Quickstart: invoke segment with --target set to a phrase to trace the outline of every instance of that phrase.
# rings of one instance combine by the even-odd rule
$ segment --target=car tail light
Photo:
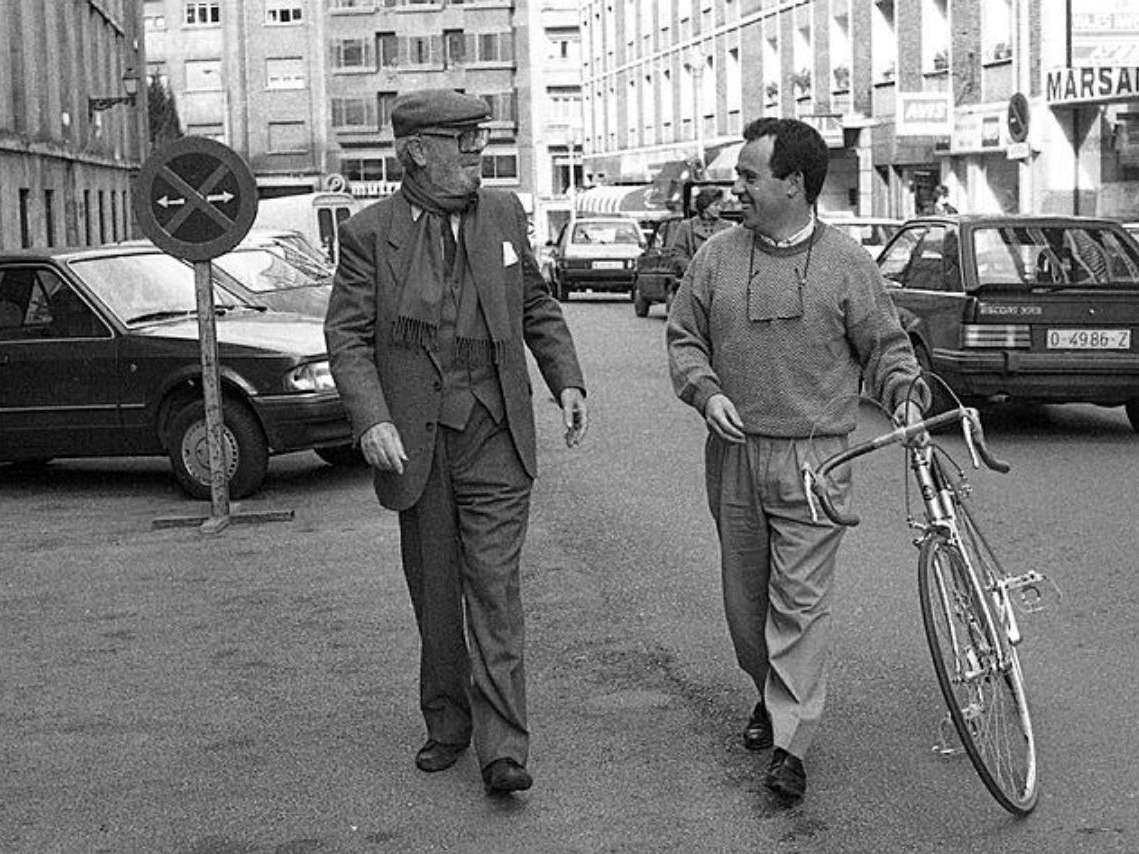
[[[964,324],[964,346],[975,348],[1029,348],[1031,342],[1030,329],[1029,325],[1015,324]]]

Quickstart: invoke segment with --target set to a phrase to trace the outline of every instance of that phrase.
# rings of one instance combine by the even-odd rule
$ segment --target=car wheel
[[[638,317],[645,317],[649,314],[650,302],[643,295],[640,290],[638,285],[634,283],[633,290],[633,299],[635,315]]]
[[[237,500],[246,497],[260,488],[267,470],[268,450],[264,434],[255,416],[242,404],[226,400],[223,405],[222,453],[230,497]],[[170,423],[167,445],[175,476],[182,488],[192,497],[198,499],[211,499],[211,485],[208,440],[203,402],[197,401],[184,407],[175,414]]]
[[[955,406],[955,402],[941,380],[933,376],[932,361],[927,351],[923,345],[915,342],[914,347],[915,356],[921,371],[922,376],[930,390],[931,400],[927,416],[937,415],[947,411]]]
[[[1139,432],[1139,398],[1128,402],[1125,406],[1126,413],[1132,427],[1135,432]]]
[[[359,448],[350,444],[329,447],[315,448],[315,453],[328,464],[338,467],[360,467],[368,464]]]

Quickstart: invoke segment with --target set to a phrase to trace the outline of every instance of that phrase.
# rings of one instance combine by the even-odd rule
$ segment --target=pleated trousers
[[[429,739],[461,745],[473,740],[481,768],[500,758],[511,758],[524,765],[528,759],[529,733],[527,728],[524,659],[524,628],[519,561],[527,529],[532,481],[523,467],[505,422],[496,423],[482,404],[476,404],[463,431],[439,426],[431,469],[423,494],[415,505],[399,514],[402,563],[421,638],[420,677],[420,704]]]
[[[719,535],[724,606],[729,632],[740,667],[751,677],[771,716],[775,745],[801,758],[806,754],[819,723],[825,702],[835,558],[844,530],[821,514],[818,523],[811,520],[800,471],[804,459],[815,464],[848,446],[846,436],[789,439],[749,435],[743,444],[733,444],[710,434],[706,446],[706,481],[709,504]],[[836,506],[844,511],[852,494],[848,468],[842,467],[832,492]]]

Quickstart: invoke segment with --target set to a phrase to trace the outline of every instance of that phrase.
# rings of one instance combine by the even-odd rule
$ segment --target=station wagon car
[[[210,474],[202,389],[194,271],[190,266],[151,247],[122,245],[88,249],[25,250],[0,254],[0,462],[42,462],[55,458],[168,455],[178,483],[194,498],[210,498]],[[231,497],[243,498],[261,487],[270,454],[311,448],[334,464],[352,459],[351,430],[330,374],[321,321],[267,310],[221,288],[215,281],[214,294],[224,426],[222,443]]]
[[[1131,424],[1139,432],[1139,244],[1115,221],[1069,216],[985,215],[947,215],[909,219],[882,252],[877,261],[924,371],[937,373],[962,399],[978,403],[1008,399],[1053,403],[1078,402],[1124,407]],[[932,383],[935,410],[952,405],[949,393],[936,381]]]

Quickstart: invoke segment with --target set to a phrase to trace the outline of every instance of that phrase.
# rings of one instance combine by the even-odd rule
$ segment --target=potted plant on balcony
[[[933,57],[933,71],[943,71],[948,69],[949,62],[947,50],[944,49],[937,52]]]
[[[893,63],[890,63],[882,68],[880,75],[881,80],[885,82],[890,82],[894,80],[895,72],[895,67]]]
[[[766,84],[765,91],[768,102],[773,102],[777,100],[779,93],[779,84],[775,81],[770,81]]]
[[[1010,46],[1005,42],[998,42],[993,49],[993,59],[996,61],[1000,61],[1010,59],[1012,54],[1011,46]]]
[[[840,65],[835,67],[832,71],[836,92],[846,92],[850,90],[850,68],[844,65]]]
[[[810,95],[811,83],[811,73],[809,69],[805,68],[791,75],[790,79],[793,87],[799,97],[806,97]]]

